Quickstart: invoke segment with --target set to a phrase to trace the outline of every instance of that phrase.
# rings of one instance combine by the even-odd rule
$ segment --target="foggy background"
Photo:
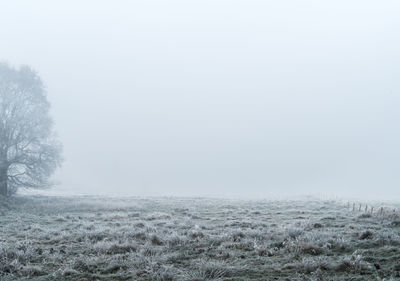
[[[400,197],[400,129],[400,1],[238,1],[218,0],[54,1],[2,1],[0,12],[0,58],[14,66],[28,64],[38,71],[46,85],[57,132],[64,145],[64,164],[55,177],[60,184],[53,190],[70,193],[140,195],[211,196],[254,198],[294,194],[310,194],[395,199]]]

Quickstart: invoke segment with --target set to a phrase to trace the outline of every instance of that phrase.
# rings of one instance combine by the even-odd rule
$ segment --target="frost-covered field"
[[[21,196],[6,200],[2,199],[0,207],[0,280],[400,280],[400,215],[389,208],[380,209],[376,204],[374,210],[350,206],[345,202],[309,200],[305,201],[245,201],[198,199],[156,198],[149,199],[135,198],[124,199],[92,197],[46,197]]]

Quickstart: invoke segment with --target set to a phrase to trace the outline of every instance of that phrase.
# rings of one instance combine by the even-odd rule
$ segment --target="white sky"
[[[46,84],[58,133],[64,145],[65,164],[55,177],[62,184],[55,188],[78,193],[198,196],[257,197],[283,194],[314,194],[379,198],[400,198],[400,1],[290,1],[212,0],[60,1],[40,0],[36,1],[2,0],[0,11],[0,58],[13,65],[28,64],[37,70]]]

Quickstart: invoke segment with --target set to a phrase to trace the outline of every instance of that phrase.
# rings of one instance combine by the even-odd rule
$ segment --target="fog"
[[[206,196],[252,198],[293,195],[351,196],[392,199],[400,197],[400,130],[400,78],[400,3],[396,1],[250,1],[206,0],[68,1],[3,1],[0,11],[0,59],[13,65],[28,64],[38,71],[46,85],[57,132],[64,146],[64,164],[54,177],[59,184],[53,190],[73,193],[150,196]]]

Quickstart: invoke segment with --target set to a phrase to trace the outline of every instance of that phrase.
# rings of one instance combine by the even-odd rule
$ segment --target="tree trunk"
[[[0,195],[7,196],[8,196],[8,174],[7,176],[8,169],[5,167],[1,167],[0,165]]]

